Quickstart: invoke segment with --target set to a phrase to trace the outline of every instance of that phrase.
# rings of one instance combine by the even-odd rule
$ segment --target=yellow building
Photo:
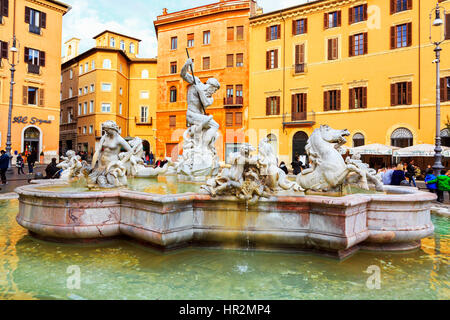
[[[22,152],[33,149],[39,154],[43,153],[47,162],[58,153],[58,136],[54,134],[59,131],[60,62],[62,27],[62,17],[71,7],[58,1],[48,0],[36,0],[32,1],[20,0],[2,0],[0,11],[0,32],[1,48],[0,81],[0,148],[5,149],[7,138],[11,73],[8,61],[17,63],[15,74],[15,79],[12,114],[11,138],[12,142],[12,152]],[[18,41],[17,46],[18,52],[14,54],[10,51],[14,33]]]
[[[304,156],[306,140],[319,125],[327,124],[336,129],[348,129],[351,134],[347,142],[348,147],[377,143],[402,147],[422,143],[435,144],[435,103],[436,95],[435,82],[434,47],[429,40],[429,15],[436,1],[402,0],[345,0],[320,0],[273,12],[256,15],[250,18],[250,85],[249,134],[250,142],[254,144],[260,139],[268,135],[277,147],[280,161],[290,162],[296,153]],[[442,128],[450,111],[450,40],[442,45],[441,78],[442,90]],[[450,1],[439,1],[450,13]],[[445,28],[450,29],[450,20],[447,14]],[[448,136],[448,132],[444,130],[441,135]],[[444,144],[450,143],[446,137]]]
[[[66,55],[63,59],[62,69],[61,116],[60,149],[62,153],[70,149],[87,152],[91,156],[102,134],[102,124],[108,120],[114,120],[118,125],[123,137],[141,137],[144,141],[144,147],[147,151],[155,149],[155,130],[154,122],[156,110],[156,59],[149,59],[135,58],[139,51],[139,39],[134,38],[109,31],[105,31],[94,38],[97,46],[79,55],[77,51],[79,40],[75,38],[66,42]]]

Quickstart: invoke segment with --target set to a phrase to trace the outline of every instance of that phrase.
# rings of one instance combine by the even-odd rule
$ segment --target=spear
[[[193,67],[191,63],[190,67],[191,71],[193,77],[194,85],[196,85],[196,79],[194,73]],[[206,112],[202,102],[201,103],[201,99],[200,98],[200,103],[202,107],[203,113],[205,116],[206,114]],[[190,58],[188,48],[186,48],[186,51],[188,59]]]

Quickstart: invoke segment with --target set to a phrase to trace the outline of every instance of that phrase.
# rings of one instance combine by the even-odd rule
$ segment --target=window
[[[92,134],[93,132],[93,125],[90,125],[89,128],[89,134]]]
[[[349,8],[349,24],[351,24],[367,20],[367,4],[363,4],[365,5],[354,6],[356,7]]]
[[[73,71],[71,68],[69,71],[69,78],[72,79],[73,79]]]
[[[116,38],[112,37],[110,39],[110,47],[115,47],[115,39]]]
[[[149,99],[149,92],[147,91],[141,91],[140,94],[140,98],[143,99]]]
[[[177,91],[176,87],[171,87],[170,90],[170,102],[176,102],[177,100]]]
[[[87,62],[86,61],[84,71],[85,73],[89,71],[89,63]]]
[[[83,114],[87,114],[87,102],[84,102],[83,109]]]
[[[413,135],[409,129],[405,128],[397,128],[391,135],[391,145],[396,147],[403,148],[408,147],[413,145]]]
[[[89,112],[92,113],[94,112],[94,102],[92,99],[90,102],[89,108]]]
[[[278,96],[274,96],[276,97],[267,97],[266,100],[266,115],[279,115],[280,113],[280,97]]]
[[[353,137],[353,146],[354,148],[365,145],[365,140],[364,135],[360,133],[355,133]]]
[[[406,23],[408,24],[404,24],[396,26],[391,27],[391,49],[394,49],[404,47],[408,47],[412,45],[412,23]]]
[[[170,73],[172,74],[176,74],[177,72],[177,62],[171,62],[170,65]]]
[[[242,126],[242,112],[235,112],[235,126]]]
[[[243,40],[244,38],[244,26],[237,26],[236,29],[236,40]]]
[[[93,92],[94,92],[94,87],[95,89],[94,84],[91,84],[90,87],[90,91]]]
[[[40,67],[45,67],[45,56],[46,58],[45,52],[30,48],[25,47],[24,52],[25,52],[24,57],[25,61],[27,64],[27,69],[28,73],[38,74],[39,76],[40,72]]]
[[[227,54],[227,67],[234,67],[234,55],[232,54]]]
[[[266,28],[266,41],[276,40],[281,38],[281,25],[275,25]]]
[[[82,88],[79,88],[78,93],[79,96],[83,95],[82,94]]]
[[[394,14],[395,13],[413,9],[412,8],[412,0],[390,0],[390,14]]]
[[[328,60],[337,60],[339,57],[339,40],[338,38],[334,38],[332,39],[328,39]]]
[[[232,127],[233,125],[233,112],[226,112],[226,126],[228,127]]]
[[[194,34],[192,33],[190,34],[188,34],[187,37],[187,47],[189,48],[194,47]]]
[[[109,83],[102,83],[102,91],[110,92],[111,91],[112,85]]]
[[[302,73],[305,71],[305,44],[295,45],[295,74]]]
[[[299,93],[297,94],[293,94],[292,96],[291,117],[292,121],[299,121],[306,120],[307,118],[307,93]]]
[[[172,37],[171,40],[171,48],[172,50],[176,50],[177,48],[177,37]]]
[[[227,85],[226,88],[226,105],[233,105],[234,103],[233,99],[234,97],[234,86],[232,85]]]
[[[81,64],[79,67],[79,74],[80,76],[83,72],[83,67]]]
[[[122,39],[120,42],[120,49],[124,51],[125,51],[125,43]]]
[[[8,17],[9,11],[9,0],[0,0],[0,15],[6,17]]]
[[[141,106],[140,118],[140,122],[143,123],[148,123],[148,106]]]
[[[412,82],[398,82],[400,83],[391,84],[391,106],[400,105],[411,105],[412,103]]]
[[[203,70],[209,70],[210,68],[210,57],[203,57]]]
[[[130,53],[134,54],[135,52],[135,44],[134,43],[130,43],[130,45],[129,49]]]
[[[88,92],[88,86],[85,86],[84,89],[84,94],[87,94]]]
[[[450,100],[450,77],[445,77],[447,78],[441,78],[440,81],[440,88],[441,102],[445,102]]]
[[[367,87],[356,87],[358,88],[353,88],[349,89],[349,109],[352,109],[367,108]]]
[[[68,123],[72,123],[73,117],[73,110],[74,109],[70,108],[68,110]]]
[[[72,98],[73,94],[73,90],[71,86],[69,89],[69,98]]]
[[[122,95],[123,95],[123,90],[121,86],[119,89],[119,94]]]
[[[82,113],[82,104],[80,104],[82,103],[78,104],[78,115],[79,117]]]
[[[122,64],[120,64],[119,69],[122,74],[123,72],[123,68]]]
[[[274,69],[278,68],[278,49],[274,49],[276,50],[271,50],[266,52],[266,69]]]
[[[227,27],[227,41],[231,41],[234,40],[234,27]]]
[[[119,103],[119,114],[123,114],[123,110],[122,103]]]
[[[236,55],[236,67],[243,67],[244,63],[244,57],[243,53],[239,53],[237,54]]]
[[[109,103],[102,103],[101,106],[101,111],[105,113],[111,112],[111,104]]]
[[[206,45],[210,44],[210,31],[204,31],[203,34],[203,44]]]
[[[294,20],[293,23],[292,30],[292,34],[295,35],[303,34],[307,33],[307,20],[305,17],[304,19]]]
[[[144,69],[145,70],[142,70],[141,74],[141,78],[143,79],[147,79],[149,78],[149,74],[148,70]]]
[[[25,7],[25,23],[29,24],[29,32],[40,35],[41,31],[41,28],[46,28],[46,13],[35,10],[28,7]]]
[[[242,105],[243,103],[243,86],[241,85],[236,85],[236,104],[238,105]]]
[[[341,25],[341,11],[334,11],[336,12],[325,13],[324,16],[324,28],[327,29],[331,28],[340,27]]]
[[[30,105],[36,105],[39,103],[37,102],[38,96],[38,91],[39,89],[35,87],[23,87],[27,89],[27,104]]]
[[[83,134],[86,134],[87,132],[87,127],[85,126],[83,126]]]
[[[91,64],[92,65],[91,69],[94,70],[95,70],[95,60],[93,60]]]
[[[360,34],[354,35],[349,37],[349,57],[356,56],[367,54],[368,50],[368,39],[367,33],[362,33]]]
[[[111,60],[109,59],[104,59],[103,62],[103,68],[106,69],[111,69]]]
[[[445,38],[446,40],[450,40],[450,13],[445,15]]]
[[[169,117],[169,127],[172,128],[176,128],[176,116],[174,115],[170,116]]]
[[[328,91],[324,91],[324,111],[336,111],[341,109],[341,91],[339,90],[332,90]]]

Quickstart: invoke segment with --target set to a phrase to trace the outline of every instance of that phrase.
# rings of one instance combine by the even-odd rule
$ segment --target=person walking
[[[6,172],[9,166],[10,159],[9,158],[9,157],[4,150],[1,150],[0,153],[0,174],[2,186],[7,184]]]
[[[24,165],[24,160],[22,156],[23,155],[19,153],[16,160],[16,166],[18,169],[18,175],[25,174],[24,169],[23,171]]]
[[[37,153],[33,150],[29,155],[27,158],[28,168],[29,174],[32,174],[33,172],[34,166],[37,159]]]
[[[391,181],[391,185],[396,185],[398,186],[402,184],[402,181],[406,181],[406,179],[403,165],[402,164],[398,164],[396,168],[397,169],[393,171]]]
[[[433,173],[433,171],[431,168],[427,170],[426,175],[424,180],[426,184],[427,189],[431,192],[437,194],[437,183],[427,183],[429,182],[436,179],[436,177]]]
[[[445,171],[441,171],[440,175],[436,178],[425,183],[428,185],[429,184],[437,183],[437,194],[438,198],[437,201],[441,203],[445,202],[444,201],[444,192],[447,191],[450,197],[450,176],[447,176]]]
[[[416,169],[414,165],[414,160],[411,160],[407,166],[407,173],[406,175],[409,180],[409,183],[410,187],[412,182],[415,188],[416,187],[417,187],[415,179],[416,171]]]

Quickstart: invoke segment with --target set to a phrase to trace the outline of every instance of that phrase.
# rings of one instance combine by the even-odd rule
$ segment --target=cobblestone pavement
[[[30,179],[34,179],[36,173],[42,173],[45,177],[45,171],[46,165],[37,165],[34,169],[33,175],[28,173],[28,168],[26,165],[24,169],[25,174],[18,175],[16,167],[13,167],[13,173],[6,173],[7,179],[7,185],[0,184],[0,194],[14,192],[14,189],[20,186],[28,184]]]

